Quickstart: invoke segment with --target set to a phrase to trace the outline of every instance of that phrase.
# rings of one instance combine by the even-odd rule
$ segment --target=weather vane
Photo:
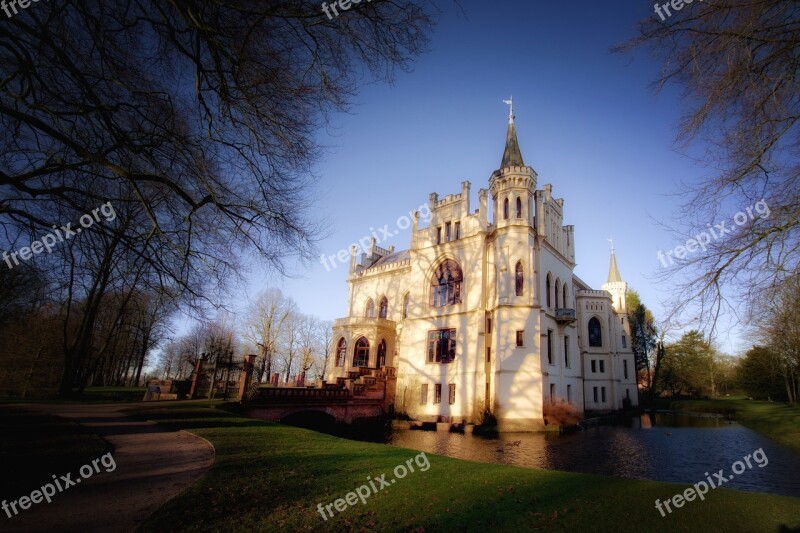
[[[513,108],[513,94],[509,99],[505,100],[504,98],[503,102],[506,104],[510,106],[509,117],[509,123],[513,123],[514,119]]]

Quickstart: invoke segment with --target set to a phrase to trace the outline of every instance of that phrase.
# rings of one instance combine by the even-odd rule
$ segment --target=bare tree
[[[246,332],[246,338],[259,349],[259,358],[256,363],[257,371],[256,383],[260,383],[265,374],[268,380],[272,372],[278,350],[279,339],[285,331],[289,317],[296,312],[296,305],[293,300],[284,296],[279,289],[268,289],[258,295],[254,302],[249,306],[248,315],[248,324]]]
[[[789,403],[796,405],[800,391],[800,279],[795,279],[785,285],[770,298],[762,304],[757,333],[769,348],[769,352],[774,355],[772,359],[773,371],[783,379]]]
[[[678,258],[665,261],[664,277],[678,287],[673,307],[675,316],[691,310],[691,320],[714,328],[721,312],[751,305],[799,273],[800,166],[797,151],[800,140],[800,78],[797,74],[800,49],[800,3],[781,0],[719,0],[712,2],[696,2],[663,18],[652,16],[642,23],[640,35],[617,50],[647,49],[663,66],[662,74],[655,84],[656,90],[672,83],[683,90],[682,99],[688,109],[677,140],[683,149],[705,140],[703,159],[710,169],[708,178],[684,187],[690,198],[679,217],[689,226],[675,232],[687,245]],[[767,207],[752,218],[747,211],[760,202]],[[734,221],[732,217],[742,211],[746,216]]]
[[[284,331],[280,352],[282,356],[283,370],[285,377],[285,382],[289,383],[292,373],[296,371],[296,357],[300,354],[303,323],[303,315],[293,311],[288,317]]]
[[[314,375],[314,379],[318,380],[325,379],[328,370],[328,366],[331,357],[333,328],[333,321],[328,321],[319,320],[316,322],[317,332],[317,339],[319,346],[317,350],[313,365]]]
[[[424,49],[432,23],[427,2],[373,0],[330,21],[315,1],[219,2],[133,0],[87,1],[46,2],[0,25],[0,233],[6,250],[22,247],[108,202],[121,214],[115,225],[96,224],[89,239],[85,233],[57,246],[62,252],[44,259],[50,278],[61,285],[52,297],[62,305],[64,370],[60,390],[66,396],[92,371],[90,355],[103,343],[94,336],[105,294],[124,294],[132,288],[166,290],[190,303],[234,279],[243,250],[254,252],[264,263],[283,273],[286,260],[310,257],[321,227],[308,212],[315,198],[311,171],[320,153],[313,134],[332,112],[344,110],[363,78],[363,65],[379,80],[392,80],[396,68],[404,69]]]

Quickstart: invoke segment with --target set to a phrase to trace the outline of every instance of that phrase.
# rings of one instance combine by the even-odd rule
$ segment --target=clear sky
[[[487,188],[490,175],[500,164],[505,139],[508,108],[501,101],[513,94],[519,141],[525,162],[539,173],[537,188],[553,183],[554,195],[565,199],[564,223],[575,225],[577,275],[597,289],[606,281],[609,261],[609,237],[614,238],[621,275],[658,316],[668,290],[653,279],[660,266],[655,253],[678,245],[659,224],[679,225],[673,218],[682,199],[675,195],[678,182],[694,182],[707,171],[673,149],[677,123],[685,110],[675,89],[656,94],[649,87],[660,69],[644,53],[637,56],[614,54],[609,49],[636,34],[638,21],[654,15],[650,2],[595,2],[463,1],[464,13],[445,0],[440,23],[434,32],[430,52],[419,58],[412,73],[399,73],[395,85],[371,84],[362,89],[350,114],[336,115],[330,128],[320,133],[320,141],[329,148],[319,167],[319,213],[328,219],[330,235],[320,243],[320,254],[331,255],[388,223],[394,233],[397,219],[427,201],[431,191],[443,195],[460,192],[460,181],[472,182],[473,205],[477,205],[477,189]],[[347,264],[328,271],[319,261],[295,271],[296,279],[281,279],[255,266],[244,301],[264,287],[277,286],[294,299],[303,311],[328,320],[345,316],[347,299]],[[409,229],[380,244],[406,250],[410,244]],[[741,347],[735,337],[718,339],[723,350],[737,353]]]

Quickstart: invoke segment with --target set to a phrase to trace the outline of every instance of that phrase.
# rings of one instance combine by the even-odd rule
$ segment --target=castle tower
[[[611,244],[611,256],[607,282],[602,286],[602,290],[609,292],[612,296],[612,303],[617,313],[624,315],[627,314],[626,296],[628,284],[623,281],[618,268],[613,242]]]
[[[493,173],[490,179],[490,191],[492,196],[494,211],[494,225],[498,228],[517,225],[522,226],[530,226],[533,222],[534,210],[533,197],[536,184],[537,175],[533,168],[525,165],[518,143],[513,110],[513,100],[508,100],[504,102],[510,105],[509,121],[505,148],[502,159],[500,168]]]

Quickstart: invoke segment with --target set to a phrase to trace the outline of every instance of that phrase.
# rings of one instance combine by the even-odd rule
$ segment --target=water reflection
[[[738,424],[719,417],[659,413],[652,417],[631,420],[628,426],[606,426],[590,427],[584,431],[567,435],[544,433],[504,433],[494,437],[430,431],[393,430],[384,438],[388,444],[473,461],[588,473],[622,477],[688,483],[705,480],[706,474],[724,469],[726,476],[731,474],[731,464],[762,447],[769,461],[762,469],[752,460],[752,466],[723,486],[727,488],[800,496],[800,455],[793,452]]]

